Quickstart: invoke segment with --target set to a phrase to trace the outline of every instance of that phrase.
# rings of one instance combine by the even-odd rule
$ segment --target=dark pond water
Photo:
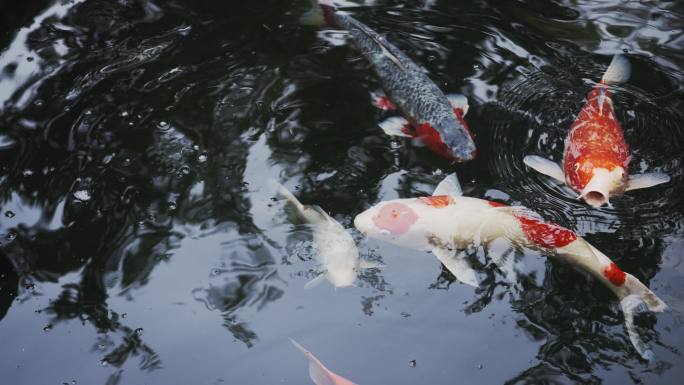
[[[383,34],[414,59],[445,92],[464,92],[470,99],[469,125],[477,135],[478,159],[456,166],[406,141],[387,138],[376,125],[385,115],[371,106],[368,93],[380,87],[370,67],[339,33],[298,26],[297,19],[308,7],[307,1],[38,0],[0,4],[0,384],[308,384],[305,359],[287,340],[292,337],[317,354],[329,368],[361,384],[682,383],[684,337],[684,172],[684,5],[675,1],[373,1],[346,3],[351,14]],[[467,195],[523,205],[577,231],[646,284],[670,306],[669,312],[638,318],[639,332],[651,343],[658,360],[652,366],[641,360],[627,338],[617,300],[600,284],[564,264],[529,255],[540,271],[535,280],[510,284],[494,278],[478,290],[457,282],[431,255],[364,239],[354,231],[363,258],[382,261],[385,267],[363,271],[355,287],[335,290],[327,282],[310,291],[302,288],[317,270],[307,232],[286,222],[280,203],[271,201],[268,179],[279,179],[306,203],[318,203],[348,228],[355,215],[380,200],[429,194],[444,174],[457,171]],[[592,209],[574,199],[574,193],[523,167],[522,156],[532,153],[561,158],[564,137],[594,81],[600,78],[612,55],[625,49],[633,66],[633,77],[615,92],[615,106],[633,152],[632,171],[664,171],[673,177],[669,184],[615,198],[614,208]]]

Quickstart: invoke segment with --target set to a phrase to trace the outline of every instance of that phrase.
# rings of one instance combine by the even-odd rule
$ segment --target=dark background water
[[[684,160],[684,5],[676,1],[372,1],[348,3],[350,13],[383,34],[419,63],[445,92],[462,92],[470,98],[468,122],[477,136],[479,159],[464,165],[452,165],[409,142],[385,137],[376,124],[384,115],[372,107],[367,93],[380,87],[369,66],[339,33],[300,27],[296,19],[308,6],[305,1],[236,1],[86,0],[3,2],[0,7],[0,382],[4,384],[309,384],[305,360],[286,339],[289,335],[317,354],[332,370],[361,384],[681,383],[684,311],[684,185],[682,167]],[[384,268],[365,271],[355,288],[334,290],[327,282],[313,290],[302,290],[316,269],[307,232],[286,223],[280,203],[273,202],[267,186],[271,177],[285,183],[306,203],[319,204],[349,228],[353,216],[379,200],[428,194],[445,173],[457,170],[467,195],[529,206],[548,218],[577,230],[622,267],[646,283],[671,307],[667,313],[639,317],[640,333],[651,342],[658,359],[654,366],[641,361],[629,342],[615,297],[597,282],[566,265],[531,254],[525,259],[538,273],[511,285],[496,277],[489,265],[480,268],[491,277],[477,290],[453,281],[433,256],[361,238],[355,231],[363,258],[384,261]],[[574,193],[524,168],[521,157],[532,152],[560,159],[566,131],[613,54],[625,49],[633,66],[633,78],[615,92],[615,106],[633,152],[632,171],[660,170],[673,176],[670,184],[616,198],[612,209],[593,210],[573,199]]]

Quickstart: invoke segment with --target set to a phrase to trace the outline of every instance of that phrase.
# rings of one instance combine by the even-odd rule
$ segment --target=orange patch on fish
[[[418,199],[421,201],[421,202],[436,208],[442,208],[447,206],[455,202],[454,197],[447,195],[439,195],[437,196],[422,197]]]
[[[626,273],[619,268],[615,263],[612,263],[608,267],[603,268],[603,274],[610,282],[616,286],[620,286],[624,284],[626,280]]]
[[[516,215],[517,218],[526,237],[533,242],[543,247],[552,248],[564,247],[577,239],[577,235],[572,231],[565,228],[554,223],[547,223],[540,220],[522,215]]]
[[[610,172],[616,167],[622,167],[626,169],[629,161],[629,150],[620,124],[616,117],[613,109],[608,86],[603,84],[599,84],[588,94],[588,100],[571,127],[563,166],[565,174],[571,186],[578,190],[583,189],[591,179],[595,168],[605,168]]]

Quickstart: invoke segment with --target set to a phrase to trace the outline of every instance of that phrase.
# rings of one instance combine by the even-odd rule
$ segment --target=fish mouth
[[[584,200],[590,205],[595,208],[598,208],[609,202],[608,197],[600,191],[588,191],[584,196]]]

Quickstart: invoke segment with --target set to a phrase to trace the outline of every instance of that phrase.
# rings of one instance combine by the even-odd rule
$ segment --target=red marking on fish
[[[452,157],[449,153],[448,149],[441,136],[429,123],[424,123],[416,125],[415,136],[421,139],[429,149],[438,154],[446,158],[451,159]]]
[[[374,103],[375,106],[383,110],[397,110],[397,106],[387,97],[385,96],[381,96],[375,100]]]
[[[327,5],[323,4],[319,4],[323,12],[324,19],[326,26],[332,27],[336,27],[337,26],[337,22],[335,16],[335,8],[332,6]]]
[[[564,160],[564,169],[566,177],[570,185],[577,190],[582,190],[591,179],[595,168],[605,168],[610,172],[616,167],[622,167],[626,169],[629,161],[629,150],[620,124],[616,117],[613,109],[608,86],[599,82],[588,95],[588,100],[571,127],[568,137]]]
[[[491,201],[486,202],[491,206],[494,207],[507,207],[507,205],[502,203]]]
[[[563,247],[577,239],[577,235],[572,231],[554,223],[548,223],[538,219],[532,218],[521,213],[517,213],[513,210],[513,214],[517,219],[526,238],[538,245],[549,248]],[[506,205],[498,202],[488,201],[487,203],[493,207],[509,207]]]
[[[624,284],[626,280],[626,273],[619,268],[613,261],[609,266],[603,269],[603,274],[612,284],[616,286],[620,286]]]
[[[416,213],[406,205],[401,203],[391,202],[383,206],[376,215],[372,218],[374,223],[379,229],[388,231],[393,235],[400,235],[406,233],[416,221],[418,217]]]
[[[572,231],[565,228],[554,223],[549,223],[522,215],[515,214],[527,239],[543,247],[552,248],[564,247],[577,239],[577,235]]]
[[[440,208],[446,207],[451,204],[455,202],[454,197],[447,195],[439,195],[437,196],[422,197],[418,199],[423,203],[424,203],[433,207]]]

